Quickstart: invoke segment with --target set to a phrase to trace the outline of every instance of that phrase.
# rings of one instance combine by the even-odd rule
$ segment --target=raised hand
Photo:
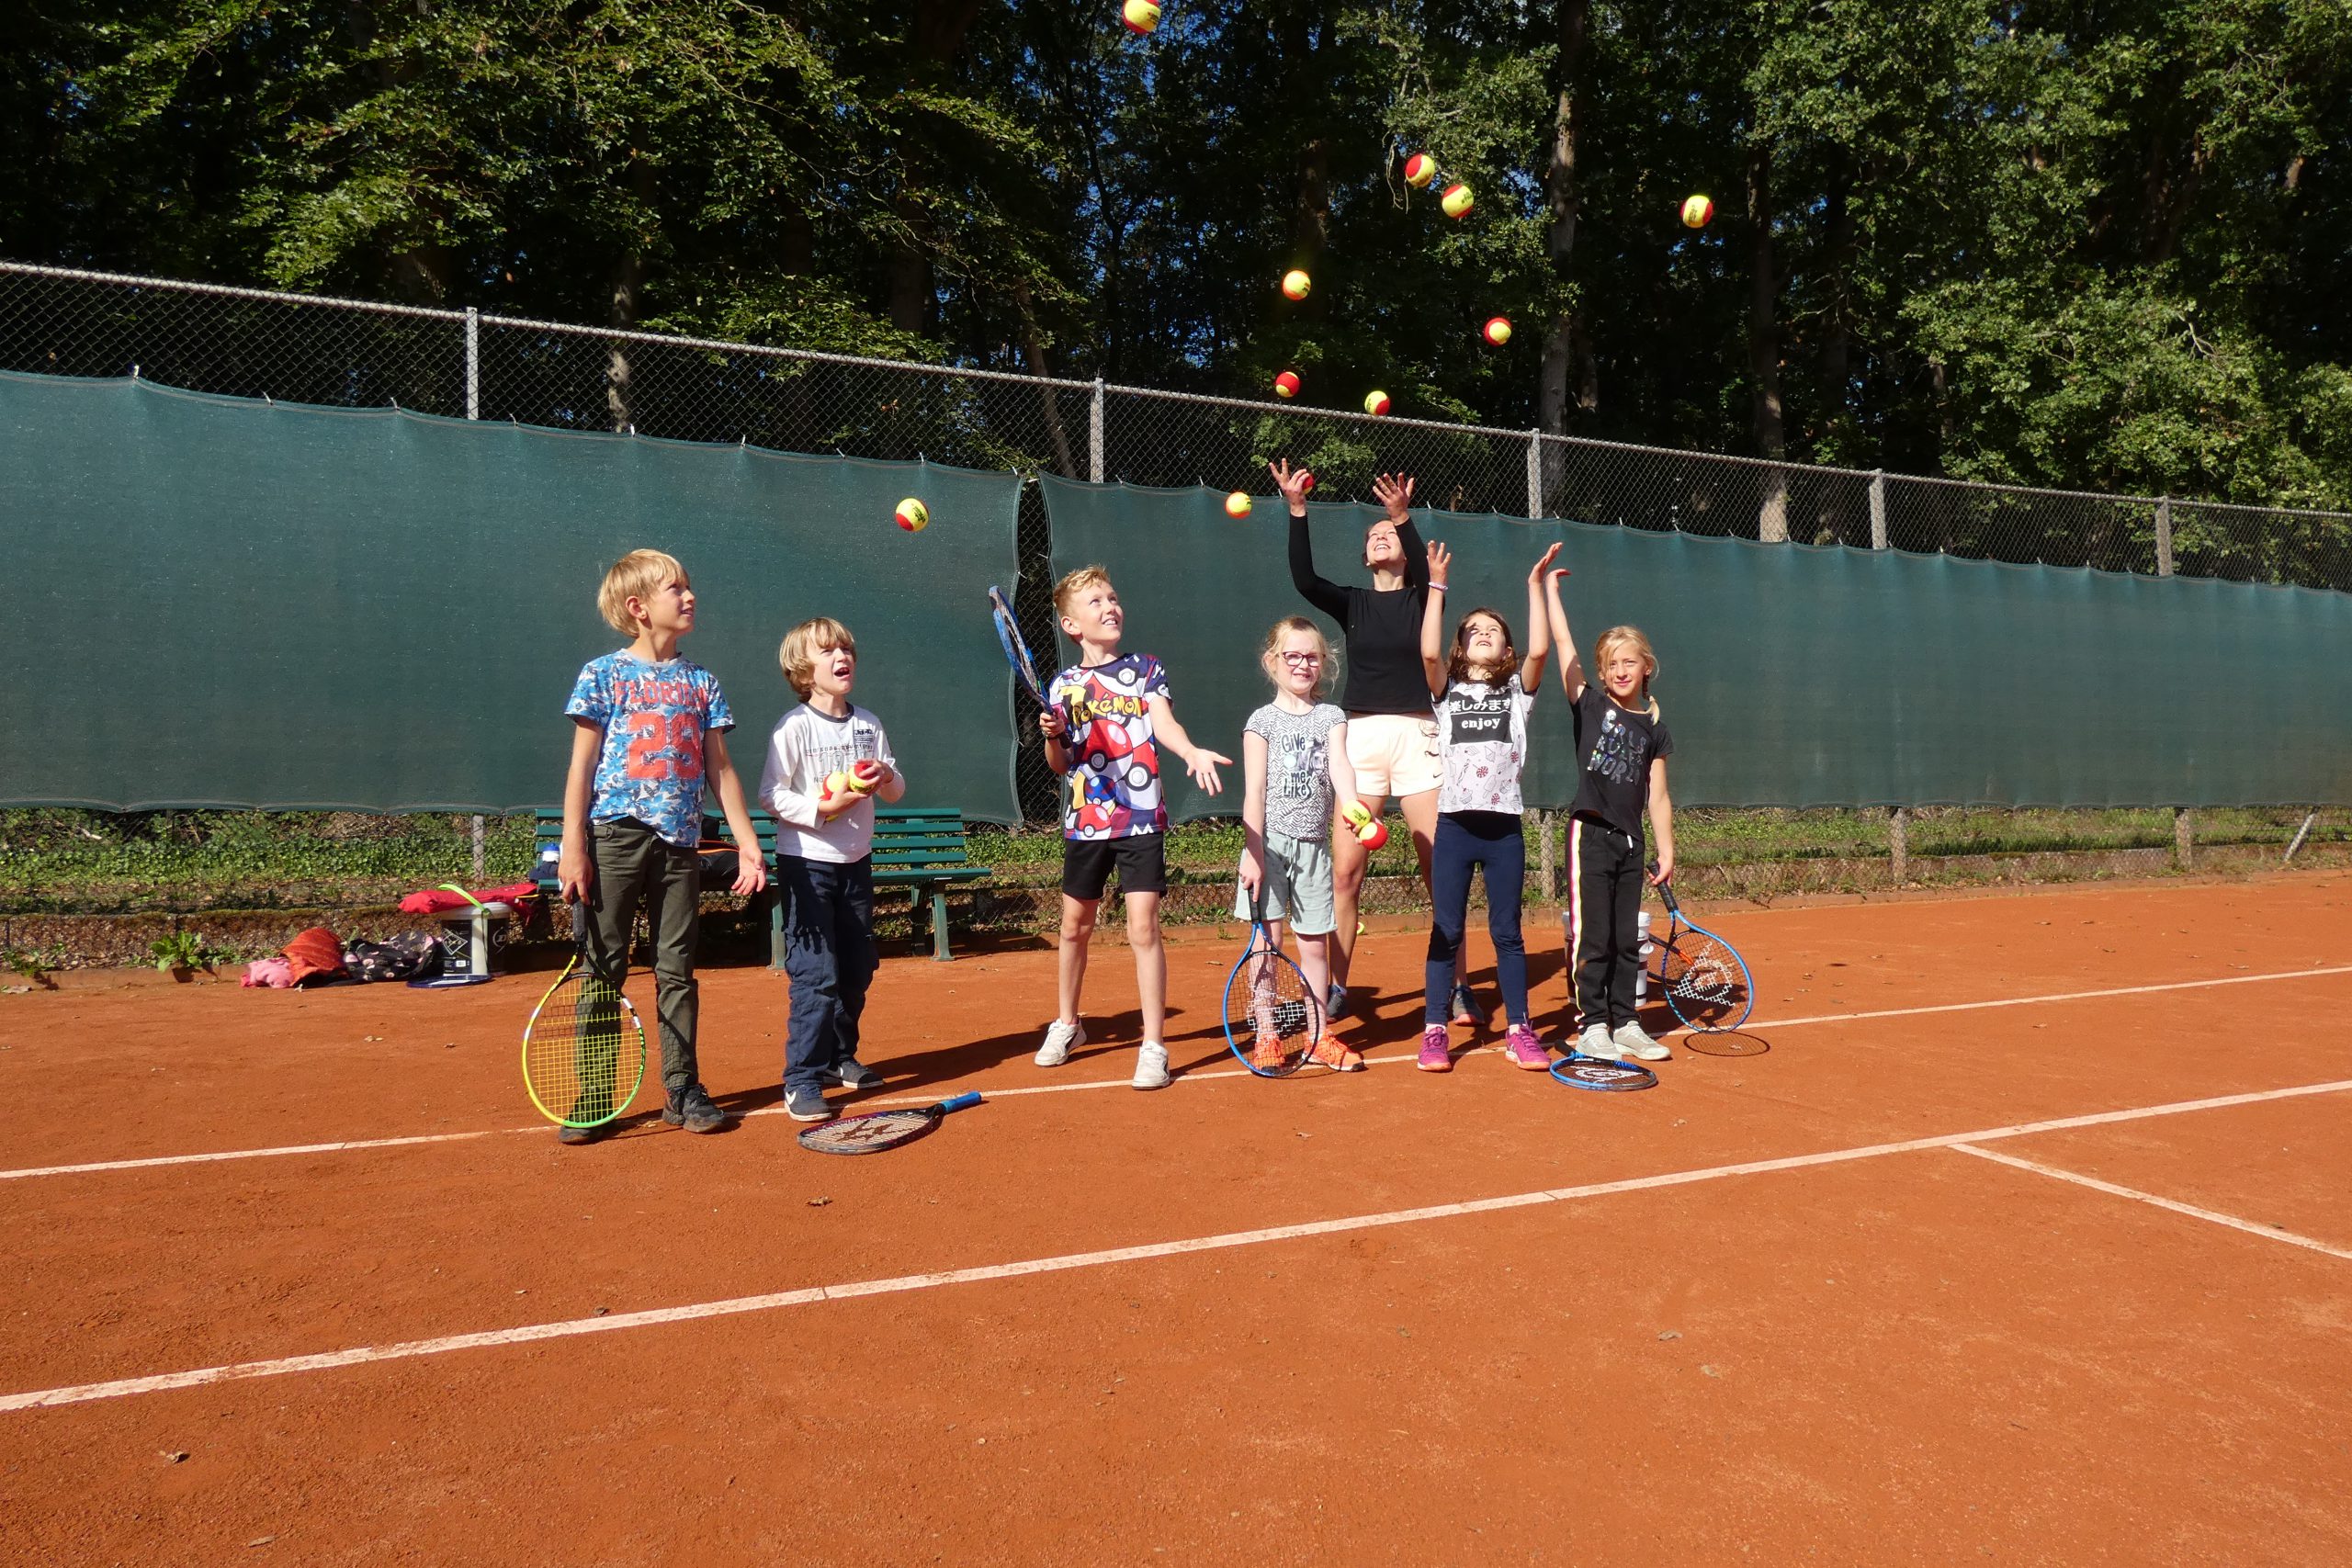
[[[1427,557],[1431,586],[1441,588],[1447,587],[1452,552],[1441,540],[1430,540],[1427,547]]]
[[[1553,569],[1552,564],[1560,552],[1562,546],[1557,542],[1554,542],[1531,570],[1529,579],[1531,587],[1539,586],[1544,581],[1548,569],[1554,580],[1571,574],[1566,569]]]
[[[1410,503],[1415,489],[1415,479],[1401,474],[1384,474],[1376,477],[1373,487],[1374,498],[1383,505],[1390,521],[1401,526],[1408,520]]]
[[[1310,471],[1303,465],[1294,468],[1285,457],[1269,464],[1269,471],[1293,514],[1304,513],[1307,496],[1314,481]]]

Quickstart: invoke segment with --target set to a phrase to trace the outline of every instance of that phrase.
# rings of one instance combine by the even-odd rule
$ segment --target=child
[[[1143,1034],[1132,1087],[1151,1090],[1170,1083],[1163,1033],[1167,969],[1159,935],[1159,905],[1166,886],[1163,836],[1168,818],[1160,785],[1158,750],[1162,743],[1183,761],[1194,783],[1213,795],[1222,789],[1217,764],[1230,765],[1230,758],[1194,746],[1172,713],[1164,669],[1150,655],[1118,653],[1125,615],[1104,569],[1093,565],[1068,574],[1055,588],[1060,630],[1080,647],[1080,662],[1056,676],[1040,723],[1049,766],[1068,774],[1057,1013],[1034,1059],[1039,1066],[1058,1066],[1085,1037],[1079,1005],[1097,908],[1114,863],[1118,871],[1136,969]]]
[[[1569,971],[1583,1029],[1574,1049],[1586,1056],[1666,1060],[1671,1053],[1641,1029],[1634,1010],[1639,958],[1638,914],[1642,893],[1643,812],[1645,800],[1657,838],[1657,869],[1649,880],[1661,886],[1671,878],[1674,862],[1672,811],[1665,761],[1674,745],[1648,688],[1659,666],[1646,637],[1630,625],[1602,633],[1594,651],[1602,684],[1589,685],[1556,592],[1550,602],[1555,637],[1562,651],[1561,677],[1573,711],[1580,778],[1571,808],[1568,849],[1571,921]]]
[[[617,991],[626,977],[631,924],[639,903],[651,905],[665,1122],[699,1134],[716,1133],[726,1120],[698,1080],[696,1052],[697,985],[694,976],[705,779],[708,776],[739,850],[733,890],[747,897],[765,886],[765,871],[724,735],[734,720],[714,675],[677,654],[680,638],[693,628],[696,603],[684,568],[667,553],[640,548],[616,563],[605,575],[597,601],[603,615],[630,644],[583,666],[565,710],[575,723],[558,870],[584,964],[597,981]],[[614,1130],[609,1124],[558,1130],[564,1144],[590,1143]]]
[[[1440,653],[1451,553],[1441,542],[1427,547],[1430,579],[1421,636],[1421,660],[1438,716],[1442,769],[1432,864],[1433,923],[1426,958],[1424,1028],[1417,1066],[1426,1072],[1450,1071],[1447,1002],[1465,931],[1472,869],[1484,870],[1488,921],[1508,1024],[1503,1051],[1522,1070],[1545,1070],[1551,1059],[1530,1026],[1521,910],[1525,864],[1521,781],[1528,751],[1527,722],[1551,642],[1547,599],[1556,602],[1555,544],[1533,565],[1527,581],[1532,644],[1523,658],[1515,649],[1507,624],[1493,611],[1476,609],[1460,620],[1449,655]]]
[[[1302,616],[1290,616],[1275,623],[1261,649],[1261,666],[1275,687],[1273,700],[1252,713],[1244,726],[1245,843],[1240,863],[1236,918],[1247,919],[1262,888],[1261,913],[1278,947],[1286,917],[1298,938],[1300,964],[1311,996],[1328,995],[1335,918],[1331,840],[1334,800],[1355,801],[1355,780],[1347,754],[1347,714],[1320,699],[1333,672],[1331,649],[1318,626]],[[1324,1031],[1309,1046],[1313,1058],[1342,1072],[1363,1068],[1363,1057],[1332,1036],[1328,1017]],[[1283,1055],[1280,1041],[1268,1032],[1255,1043],[1261,1066],[1278,1066]]]
[[[790,1004],[784,1086],[786,1111],[797,1122],[823,1122],[835,1114],[821,1092],[830,1084],[861,1090],[880,1086],[882,1077],[856,1058],[862,1008],[878,962],[874,942],[871,845],[875,818],[874,795],[895,804],[906,790],[888,740],[876,716],[849,701],[856,675],[856,645],[848,628],[830,617],[816,617],[792,627],[781,643],[778,663],[803,704],[782,716],[773,733],[758,793],[775,818]],[[848,775],[849,788],[835,786],[835,775]]]

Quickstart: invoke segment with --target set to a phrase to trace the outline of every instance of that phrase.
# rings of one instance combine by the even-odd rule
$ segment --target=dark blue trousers
[[[1455,960],[1465,933],[1469,891],[1473,871],[1484,868],[1489,931],[1497,953],[1498,979],[1509,1023],[1525,1024],[1529,1021],[1526,964],[1521,921],[1525,864],[1525,849],[1520,816],[1497,812],[1442,813],[1437,822],[1431,868],[1433,922],[1427,951],[1425,976],[1425,1023],[1446,1022]]]
[[[845,864],[786,855],[778,857],[778,887],[783,905],[790,1002],[784,1087],[819,1089],[821,1070],[856,1056],[863,1008],[878,961],[873,938],[873,893],[871,856]]]

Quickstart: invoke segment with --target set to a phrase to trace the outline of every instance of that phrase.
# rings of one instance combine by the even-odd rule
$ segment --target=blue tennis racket
[[[894,1149],[931,1133],[945,1115],[983,1103],[978,1092],[967,1092],[923,1108],[889,1110],[841,1118],[799,1133],[800,1146],[818,1152],[848,1156],[865,1155]]]
[[[1640,1063],[1587,1056],[1571,1051],[1567,1055],[1553,1060],[1548,1070],[1555,1079],[1572,1088],[1604,1092],[1624,1092],[1656,1088],[1657,1076]]]
[[[1225,1029],[1230,1050],[1252,1074],[1265,1077],[1283,1077],[1295,1073],[1308,1058],[1322,1032],[1323,1010],[1304,975],[1275,943],[1264,915],[1263,880],[1250,899],[1251,926],[1246,947],[1229,975],[1225,995]]]
[[[1754,989],[1747,965],[1730,943],[1683,917],[1669,882],[1658,889],[1669,916],[1669,932],[1658,942],[1657,981],[1677,1018],[1696,1033],[1724,1032],[1739,1029],[1752,1011]]]

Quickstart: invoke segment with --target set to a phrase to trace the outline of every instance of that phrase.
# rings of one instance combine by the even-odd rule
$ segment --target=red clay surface
[[[1951,1562],[2328,1563],[2352,1559],[2352,1262],[1939,1147],[1318,1235],[0,1414],[1,1562]],[[775,1113],[706,1139],[651,1125],[600,1146],[560,1150],[520,1093],[515,1035],[545,976],[448,994],[369,987],[300,995],[126,984],[0,998],[1,1169],[481,1131],[466,1141],[0,1180],[13,1238],[0,1280],[0,1395],[1626,1179],[2352,1078],[2352,878],[2326,875],[2226,886],[2102,888],[1984,899],[1723,914],[1759,975],[1758,1057],[1677,1056],[1647,1095],[1577,1094],[1480,1050],[1442,1078],[1411,1070],[1419,938],[1368,938],[1357,976],[1396,984],[1358,1036],[1380,1066],[1350,1077],[1203,1078],[1133,1092],[1133,970],[1124,949],[1096,954],[1091,1046],[1053,1072],[1027,1061],[1051,1000],[1049,952],[886,963],[865,1049],[897,1095],[996,1091],[922,1144],[864,1161],[808,1156]],[[2352,1249],[2349,1089],[1989,1141],[1986,1147]],[[784,987],[762,970],[704,975],[704,1077],[725,1104],[774,1105]],[[1176,1066],[1227,1070],[1216,1007],[1230,948],[1196,936],[1170,946]],[[1786,1021],[2335,968],[2341,973],[1838,1022]],[[1533,919],[1540,1023],[1558,1031],[1557,921]]]

